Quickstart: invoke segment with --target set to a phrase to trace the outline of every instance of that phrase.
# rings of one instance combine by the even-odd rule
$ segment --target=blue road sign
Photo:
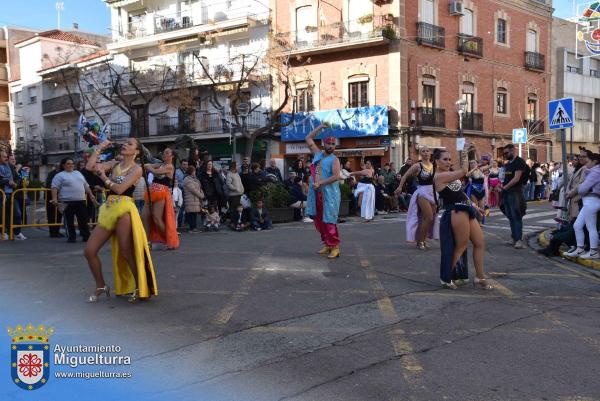
[[[518,129],[513,129],[512,134],[512,142],[516,144],[521,143],[527,143],[527,128],[516,128]]]
[[[574,127],[574,102],[573,98],[563,98],[549,101],[548,104],[548,109],[549,129],[559,129]]]

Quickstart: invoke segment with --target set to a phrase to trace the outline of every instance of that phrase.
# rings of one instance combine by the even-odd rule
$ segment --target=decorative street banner
[[[578,20],[576,32],[577,37],[577,41],[582,43],[585,50],[581,50],[580,46],[575,46],[576,50],[576,58],[583,58],[600,56],[600,1],[597,1],[583,7],[583,8],[578,14]]]
[[[317,138],[321,138],[326,135],[341,138],[375,136],[383,136],[388,135],[388,110],[387,106],[370,106],[366,107],[340,109],[336,109],[312,112],[299,112],[294,114],[292,120],[292,114],[288,113],[281,115],[281,122],[284,126],[281,129],[281,136],[283,141],[303,141],[306,136],[323,122],[328,123],[332,129],[323,131]]]

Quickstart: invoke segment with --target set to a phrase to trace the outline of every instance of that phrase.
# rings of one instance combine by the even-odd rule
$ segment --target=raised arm
[[[138,165],[132,166],[132,171],[126,176],[124,182],[120,184],[115,183],[109,180],[103,171],[100,177],[105,183],[108,179],[110,182],[107,187],[114,193],[119,195],[126,191],[127,189],[136,184],[142,175],[142,168]]]
[[[305,140],[311,151],[313,155],[318,154],[320,151],[319,147],[316,144],[314,140],[315,138],[323,129],[328,128],[328,125],[324,123],[321,123],[317,128],[312,131],[306,136]]]
[[[439,192],[446,185],[451,182],[462,178],[467,175],[468,171],[468,152],[463,151],[461,155],[462,159],[460,165],[463,166],[454,171],[436,172],[434,176],[434,182],[435,190]]]
[[[116,161],[112,161],[101,163],[97,163],[99,157],[103,150],[107,148],[111,145],[111,141],[105,141],[98,145],[95,150],[88,159],[86,166],[86,170],[97,173],[101,171],[104,173],[112,169],[118,162]]]
[[[348,175],[353,176],[357,176],[361,177],[365,176],[368,177],[372,177],[372,170],[366,169],[363,170],[352,172]]]
[[[417,163],[410,167],[404,175],[402,175],[400,182],[394,193],[397,197],[402,191],[406,182],[407,178],[409,178],[417,175],[420,168],[420,165]]]
[[[174,166],[171,164],[146,164],[144,165],[146,169],[146,170],[156,175],[163,175],[163,174],[167,175],[171,178],[173,178],[174,170]]]

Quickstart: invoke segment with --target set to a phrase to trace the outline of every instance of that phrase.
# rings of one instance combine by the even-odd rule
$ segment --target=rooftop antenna
[[[60,31],[60,15],[62,10],[63,12],[64,8],[64,2],[56,2],[55,7],[57,11],[57,26]]]

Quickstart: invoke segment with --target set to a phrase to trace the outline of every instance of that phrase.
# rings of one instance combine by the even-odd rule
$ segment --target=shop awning
[[[351,157],[384,156],[386,148],[384,147],[373,147],[371,148],[356,148],[340,149],[336,149],[335,152],[336,156],[341,157]]]

